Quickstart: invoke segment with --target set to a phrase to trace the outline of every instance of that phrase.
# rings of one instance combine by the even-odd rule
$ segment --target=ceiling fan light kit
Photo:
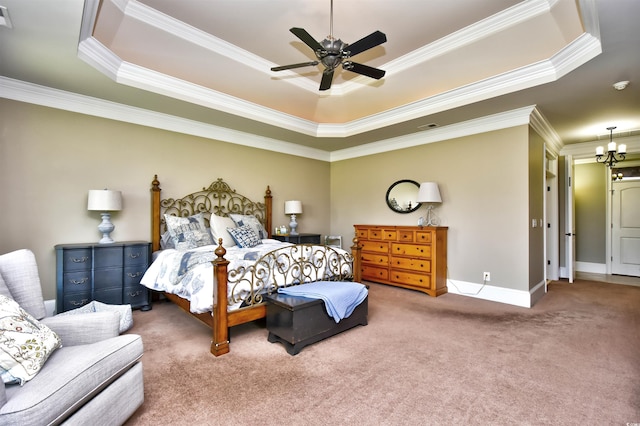
[[[313,50],[318,60],[282,66],[272,67],[270,71],[279,71],[309,66],[315,66],[321,63],[325,67],[319,89],[320,91],[328,90],[331,86],[335,69],[341,65],[346,70],[376,79],[380,79],[385,75],[385,71],[372,67],[354,62],[350,60],[351,57],[384,43],[387,41],[385,34],[379,31],[376,31],[365,37],[351,44],[346,43],[339,39],[333,38],[333,0],[331,2],[330,25],[330,35],[321,42],[316,41],[307,31],[302,28],[293,27],[289,30]]]

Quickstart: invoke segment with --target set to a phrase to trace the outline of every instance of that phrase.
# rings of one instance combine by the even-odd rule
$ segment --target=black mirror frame
[[[409,183],[414,184],[419,191],[420,186],[417,182],[409,179],[403,179],[405,180],[400,180],[393,183],[389,188],[386,193],[385,199],[388,206],[391,210],[397,213],[404,214],[411,213],[417,211],[421,207],[421,203],[416,202],[415,206],[408,210],[400,210],[394,207],[389,198],[391,191],[398,185],[404,183]]]

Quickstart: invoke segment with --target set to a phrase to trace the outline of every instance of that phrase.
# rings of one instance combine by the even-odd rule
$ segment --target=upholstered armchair
[[[142,362],[143,346],[140,336],[133,334],[119,335],[120,315],[117,311],[109,311],[47,317],[35,257],[30,250],[19,250],[0,256],[0,365],[3,381],[0,385],[0,425],[103,424],[115,425],[124,423],[144,401]],[[47,359],[38,369],[21,369],[20,365],[8,371],[5,365],[22,357],[24,349],[36,344],[20,345],[20,356],[16,357],[16,343],[26,328],[34,329],[34,336],[49,336],[50,352],[45,354],[47,344],[36,345],[38,349],[45,348],[30,360]],[[18,377],[15,384],[6,384],[7,378],[22,371],[30,371],[30,378]]]

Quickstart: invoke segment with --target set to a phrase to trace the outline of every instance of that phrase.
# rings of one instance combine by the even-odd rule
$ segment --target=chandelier
[[[606,157],[605,158],[604,147],[600,146],[596,148],[596,161],[604,164],[612,168],[616,163],[625,159],[626,149],[626,144],[621,144],[616,148],[616,143],[612,139],[613,130],[617,128],[615,126],[606,128],[610,131],[610,141],[607,147]]]

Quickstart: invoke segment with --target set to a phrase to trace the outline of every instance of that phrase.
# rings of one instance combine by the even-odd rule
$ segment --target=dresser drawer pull
[[[70,304],[74,306],[82,306],[88,303],[90,301],[87,299],[82,299],[82,300],[78,302],[72,300],[68,302],[70,303]]]
[[[132,259],[135,259],[141,256],[141,253],[132,253],[130,255],[129,253],[129,257]]]
[[[74,284],[79,285],[84,284],[88,281],[88,277],[85,277],[79,280],[75,279],[69,280],[70,285],[71,284]]]
[[[143,293],[140,291],[135,291],[137,292],[129,293],[128,292],[128,296],[133,297],[135,297],[140,295]]]
[[[133,273],[127,273],[127,275],[131,278],[136,278],[142,275],[142,273],[138,271],[139,272]]]
[[[80,258],[70,258],[71,261],[75,263],[82,263],[86,262],[89,258],[85,256],[84,256]]]

